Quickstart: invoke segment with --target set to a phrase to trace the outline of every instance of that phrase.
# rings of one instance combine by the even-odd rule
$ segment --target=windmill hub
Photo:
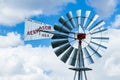
[[[80,41],[86,38],[86,34],[82,33],[78,33],[77,35],[77,39]]]

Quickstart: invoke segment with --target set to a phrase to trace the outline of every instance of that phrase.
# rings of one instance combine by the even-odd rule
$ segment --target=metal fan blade
[[[51,42],[53,48],[60,46],[69,42],[68,40],[57,40],[59,41],[55,41]]]
[[[64,25],[67,29],[72,30],[72,28],[70,24],[65,20],[63,16],[61,16],[59,20],[60,23]]]
[[[101,21],[97,23],[97,24],[93,26],[88,29],[90,31],[94,29],[98,28],[104,25],[105,23],[102,19]]]
[[[70,43],[66,44],[56,50],[55,49],[55,54],[58,56],[68,49],[71,45],[69,44]]]
[[[74,48],[71,46],[65,53],[61,58],[61,59],[65,64],[71,54]]]
[[[59,34],[54,34],[52,38],[53,39],[65,39],[69,37],[67,35]]]
[[[71,60],[70,65],[75,66],[76,61],[77,57],[77,53],[78,49],[74,49],[73,56],[72,58],[71,56]]]
[[[85,29],[89,28],[97,19],[99,16],[98,15],[94,15],[94,16],[90,21],[86,27],[85,25]]]
[[[105,40],[109,40],[109,37],[91,37],[91,39],[96,39]]]
[[[60,32],[64,33],[69,34],[69,31],[63,27],[57,26],[59,25],[54,25],[54,29],[58,31],[59,32]]]
[[[82,25],[81,24],[81,10],[77,10],[76,13],[77,23],[79,28],[79,32],[84,33],[84,30]]]
[[[72,12],[71,11],[66,14],[68,18],[69,19],[71,24],[73,27],[74,28],[76,26],[73,18]]]
[[[94,53],[94,55],[95,53],[97,57],[102,57],[92,46],[88,45],[88,46]]]
[[[95,31],[91,33],[93,35],[94,34],[103,32],[109,30],[106,28],[104,29],[100,29],[102,30]]]
[[[87,60],[90,64],[94,63],[94,62],[91,56],[86,48],[83,48],[85,56]]]
[[[79,26],[81,23],[81,18],[80,20],[81,14],[81,10],[77,10],[76,12],[77,22]]]
[[[89,42],[93,44],[94,44],[105,49],[107,49],[107,47],[100,44],[96,43],[92,41]]]
[[[83,27],[84,27],[90,14],[91,12],[90,11],[86,11],[85,16],[84,15]]]

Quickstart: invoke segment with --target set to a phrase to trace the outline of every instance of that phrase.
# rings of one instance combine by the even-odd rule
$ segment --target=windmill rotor
[[[99,58],[102,57],[101,51],[102,52],[107,48],[106,44],[109,39],[110,38],[106,35],[105,35],[108,29],[103,26],[106,23],[102,20],[98,19],[100,17],[97,14],[93,15],[92,15],[91,11],[86,11],[83,15],[81,10],[77,10],[76,12],[76,16],[73,16],[72,12],[70,11],[66,14],[67,18],[66,20],[62,15],[58,20],[61,25],[54,25],[54,28],[55,32],[52,38],[52,40],[51,44],[57,57],[59,57],[62,62],[67,63],[74,67],[72,68],[68,68],[75,71],[75,73],[74,80],[75,80],[76,72],[78,72],[78,80],[83,80],[83,73],[85,78],[85,80],[87,80],[86,71],[93,70],[85,67],[85,63],[88,62],[88,64],[91,64],[95,62],[95,57]]]

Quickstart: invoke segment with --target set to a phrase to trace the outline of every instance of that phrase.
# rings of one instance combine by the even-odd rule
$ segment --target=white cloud
[[[120,53],[120,42],[119,44],[120,39],[120,35],[118,34],[120,34],[120,30],[112,29],[108,32],[111,34],[110,37],[109,47],[108,52],[109,54],[106,60],[105,65],[104,67],[106,72],[108,76],[112,76],[117,77],[115,76],[120,76],[120,73],[119,75],[120,71],[120,61],[119,63],[120,56],[119,51]]]
[[[117,0],[98,0],[100,1],[96,0],[86,0],[87,4],[93,7],[96,11],[102,18],[106,18],[111,16],[116,10],[117,5],[119,1]]]
[[[2,8],[4,9],[0,9],[1,14],[0,15],[1,19],[0,20],[0,24],[5,25],[11,25],[9,26],[15,25],[15,24],[20,22],[24,20],[25,18],[29,18],[28,17],[37,15],[42,14],[42,11],[40,10],[34,10],[20,9],[7,7]]]
[[[66,75],[68,79],[70,79],[69,74],[71,74],[71,73],[63,62],[60,61],[53,52],[52,48],[50,47],[38,47],[34,48],[30,45],[24,45],[26,46],[21,46],[5,48],[0,48],[0,79],[3,80],[20,80],[18,79],[23,80],[29,80],[27,79],[32,80],[62,80],[60,79],[66,80],[65,76],[66,78]]]
[[[68,4],[69,3],[75,3],[75,0],[58,0],[60,1],[56,0],[46,0],[48,1],[42,0],[33,0],[35,1],[31,0],[0,0],[0,24],[5,25],[14,25],[24,20],[24,18],[29,18],[27,17],[42,15],[40,14],[49,15],[56,14],[62,10],[64,6]]]
[[[116,15],[115,20],[115,21],[111,23],[112,28],[120,28],[120,15]]]
[[[108,76],[120,76],[119,72],[120,74],[120,62],[119,61],[120,57],[116,57],[118,56],[114,57],[111,57],[106,61],[105,68],[106,71]]]
[[[11,32],[12,33],[7,33],[7,36],[1,36],[0,34],[0,47],[13,47],[21,44],[22,46],[23,42],[21,39],[21,36],[19,34]]]

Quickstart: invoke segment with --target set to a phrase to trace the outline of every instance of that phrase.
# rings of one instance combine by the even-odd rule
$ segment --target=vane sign
[[[48,24],[43,23],[32,20],[30,20],[26,19],[25,22],[25,28],[24,32],[25,30],[24,34],[25,38],[24,39],[25,41],[32,40],[43,39],[48,38],[50,38],[54,35],[52,34],[47,33],[45,32],[41,32],[44,31],[53,31],[54,30],[53,27]]]

